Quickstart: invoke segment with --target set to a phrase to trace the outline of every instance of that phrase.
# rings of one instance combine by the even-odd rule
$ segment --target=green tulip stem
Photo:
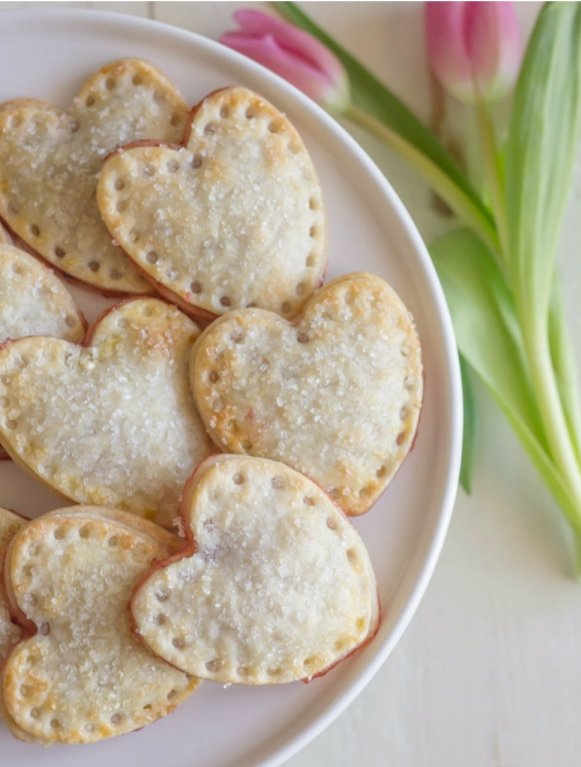
[[[506,190],[500,154],[498,150],[493,122],[487,105],[483,100],[479,100],[475,103],[480,135],[480,142],[483,154],[485,170],[489,186],[493,211],[498,234],[499,246],[498,252],[504,265],[506,266],[508,257],[509,242],[506,215]]]
[[[494,227],[454,181],[424,154],[379,120],[350,102],[343,112],[343,117],[358,125],[379,139],[409,163],[422,175],[425,180],[442,198],[461,220],[474,229],[493,251],[497,252],[499,248],[498,236]]]
[[[577,514],[581,519],[581,470],[566,420],[551,357],[546,316],[535,308],[531,310],[529,296],[517,295],[517,310],[527,358],[542,420],[552,457],[577,504]]]
[[[490,114],[484,104],[479,104],[478,109],[481,138],[497,229],[490,225],[481,212],[453,181],[450,177],[441,171],[430,159],[376,118],[350,102],[342,116],[365,129],[410,163],[442,198],[462,221],[472,227],[493,252],[499,255],[505,266],[509,257],[504,178]],[[524,345],[544,429],[554,465],[560,475],[564,496],[560,500],[574,531],[578,574],[581,578],[581,472],[564,413],[552,363],[546,326],[538,323],[539,312],[526,309],[516,298],[521,309],[518,313]]]

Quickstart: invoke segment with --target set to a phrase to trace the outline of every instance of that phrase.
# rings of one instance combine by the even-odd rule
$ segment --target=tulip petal
[[[426,2],[425,10],[426,39],[430,64],[434,73],[443,86],[461,100],[469,100],[474,90],[471,65],[466,48],[464,35],[466,4],[462,2]]]
[[[272,35],[281,47],[310,64],[329,80],[333,85],[345,77],[342,66],[330,51],[322,44],[307,33],[284,21],[258,11],[247,9],[237,11],[233,14],[235,21],[240,25],[240,32],[246,36],[256,37],[268,34]]]
[[[246,9],[235,12],[234,17],[241,29],[221,36],[220,42],[266,66],[289,81],[305,93],[328,109],[340,113],[345,109],[349,99],[349,83],[344,69],[338,60],[324,45],[307,33],[290,24],[258,11]]]
[[[256,61],[287,80],[318,102],[325,102],[332,87],[328,79],[310,64],[281,47],[272,35],[266,34],[258,38],[249,37],[236,32],[225,34],[220,38],[220,42]]]
[[[516,79],[522,54],[522,45],[519,26],[512,2],[427,2],[425,11],[426,38],[430,63],[435,75],[445,88],[460,100],[471,103],[479,99],[493,101],[505,95]]]
[[[471,61],[475,80],[481,95],[485,100],[492,101],[504,95],[515,79],[519,69],[522,52],[522,43],[520,30],[513,4],[509,2],[479,2],[467,4],[466,28],[465,33],[467,51]]]

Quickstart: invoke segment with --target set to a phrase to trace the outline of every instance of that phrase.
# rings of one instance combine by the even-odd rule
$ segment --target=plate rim
[[[365,170],[384,194],[413,246],[430,291],[439,325],[442,344],[445,355],[446,389],[450,406],[450,434],[448,442],[447,471],[441,494],[440,511],[427,551],[418,567],[408,599],[391,631],[378,647],[366,667],[346,683],[339,696],[324,704],[314,718],[296,734],[278,745],[265,746],[255,767],[277,767],[295,755],[324,730],[354,701],[386,661],[412,620],[424,596],[440,556],[452,516],[458,488],[462,449],[463,413],[460,369],[453,326],[442,288],[424,242],[415,223],[390,182],[363,148],[340,123],[292,84],[256,62],[204,35],[159,20],[99,9],[61,8],[46,10],[42,8],[7,10],[1,15],[16,22],[29,19],[54,21],[60,17],[69,23],[94,17],[114,25],[124,24],[137,28],[160,31],[178,38],[183,42],[225,57],[242,69],[270,80],[275,89],[283,92],[295,105],[347,147],[353,157]]]

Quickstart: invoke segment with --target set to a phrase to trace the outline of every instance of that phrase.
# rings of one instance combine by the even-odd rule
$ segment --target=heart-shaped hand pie
[[[146,138],[174,141],[181,139],[187,114],[187,106],[173,86],[157,71],[142,61],[129,59],[111,64],[98,71],[83,86],[68,112],[32,99],[22,99],[6,103],[0,109],[0,215],[25,242],[49,262],[78,280],[108,292],[127,293],[151,292],[150,287],[131,262],[112,241],[100,218],[95,197],[97,176],[103,157],[114,148],[131,140]]]
[[[215,456],[200,466],[185,488],[182,510],[187,546],[182,557],[155,564],[136,589],[130,605],[137,633],[155,654],[190,674],[227,683],[267,684],[309,679],[325,671],[366,642],[376,631],[378,620],[378,601],[373,571],[364,545],[351,523],[314,482],[284,465],[268,460],[237,456]]]
[[[21,629],[11,621],[9,609],[3,590],[0,589],[0,664],[2,664],[9,650],[22,634]],[[6,509],[0,508],[0,564],[3,560],[5,551],[9,543],[19,529],[25,524],[25,520],[21,517]]]
[[[153,518],[167,527],[178,512],[181,491],[194,466],[214,451],[195,409],[188,382],[188,360],[192,343],[199,333],[197,326],[176,308],[158,300],[147,298],[128,301],[111,310],[90,330],[84,347],[59,339],[36,337],[13,341],[0,350],[0,440],[12,457],[50,486],[72,500],[120,508]]]
[[[127,603],[136,580],[155,558],[170,556],[183,542],[151,523],[128,514],[92,507],[74,507],[51,512],[27,524],[12,540],[7,550],[4,573],[11,609],[23,628],[26,636],[11,650],[0,679],[5,718],[12,732],[21,739],[38,743],[88,743],[135,730],[167,714],[197,687],[198,682],[149,654],[131,633]]]
[[[344,510],[354,515],[366,511],[388,484],[411,446],[419,415],[422,393],[422,373],[419,343],[411,315],[391,288],[377,276],[354,273],[331,282],[309,301],[302,316],[293,324],[273,314],[252,308],[232,313],[208,327],[195,346],[192,357],[191,380],[198,409],[214,441],[225,451],[250,454],[279,460],[314,478]]]
[[[295,314],[322,280],[326,265],[324,221],[320,189],[311,160],[296,130],[282,114],[256,94],[242,88],[227,88],[209,95],[193,111],[189,133],[183,147],[157,146],[127,146],[106,161],[101,171],[97,194],[100,211],[112,235],[158,289],[190,314],[211,317],[235,308],[255,305],[290,316]]]
[[[84,319],[76,307],[72,297],[63,284],[50,269],[22,250],[7,244],[0,244],[0,344],[8,340],[27,336],[46,335],[65,339],[79,343],[85,335],[86,327]]]
[[[51,270],[23,251],[7,244],[0,243],[0,345],[9,339],[35,335],[48,335],[67,339],[71,341],[81,341],[85,335],[86,325],[84,318],[77,309],[70,294],[62,283]],[[0,445],[0,460],[9,457]]]

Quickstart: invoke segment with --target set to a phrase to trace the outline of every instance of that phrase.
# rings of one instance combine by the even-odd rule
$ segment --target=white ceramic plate
[[[354,522],[368,545],[376,571],[384,614],[380,632],[369,646],[324,677],[307,685],[300,683],[268,688],[224,687],[208,683],[174,714],[144,730],[83,749],[56,747],[47,750],[13,741],[0,724],[0,763],[22,767],[79,767],[95,767],[137,764],[141,767],[252,767],[280,764],[332,721],[364,687],[392,650],[410,620],[424,592],[440,552],[450,516],[458,478],[461,425],[461,399],[454,339],[442,294],[422,241],[398,198],[371,161],[340,127],[294,88],[257,65],[208,40],[162,24],[117,15],[67,10],[63,11],[2,13],[0,28],[0,101],[23,96],[41,97],[66,107],[89,72],[114,59],[131,56],[142,57],[165,72],[192,104],[217,87],[238,82],[260,92],[291,117],[305,140],[319,173],[326,201],[330,241],[330,276],[367,269],[388,279],[415,315],[423,347],[425,370],[425,400],[416,446],[384,496],[370,513]],[[0,504],[34,516],[64,503],[8,462],[0,464]],[[75,297],[92,320],[107,302],[76,288]]]

